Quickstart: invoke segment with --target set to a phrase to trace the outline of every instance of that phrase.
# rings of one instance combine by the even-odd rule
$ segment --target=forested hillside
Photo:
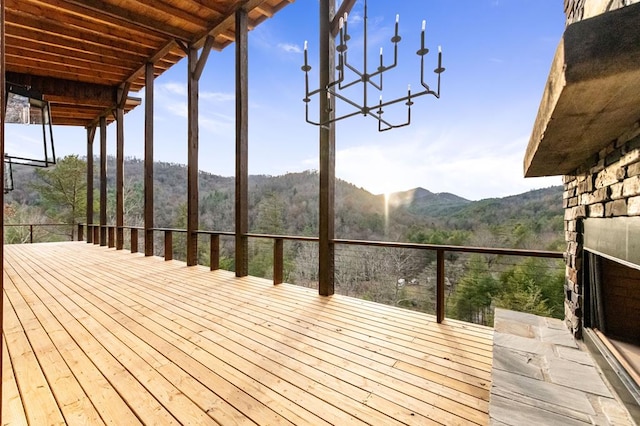
[[[552,187],[503,198],[470,201],[449,193],[433,193],[423,188],[387,195],[376,195],[339,179],[336,183],[336,238],[393,241],[438,244],[558,250],[563,250],[562,187]],[[551,315],[562,315],[562,271],[557,262],[508,259],[492,256],[466,256],[453,253],[447,255],[448,315],[476,322],[491,323],[493,306],[518,307],[533,312]],[[427,311],[433,311],[435,274],[434,257],[432,252],[352,246],[336,248],[336,285],[339,292],[391,304]],[[15,168],[14,173],[15,190],[7,195],[6,223],[86,222],[86,162],[81,158],[72,156],[62,159],[54,169]],[[316,236],[318,231],[318,174],[314,170],[277,176],[251,176],[249,181],[250,233],[307,236]],[[155,228],[186,228],[186,165],[157,163],[154,167]],[[234,231],[234,179],[201,172],[199,176],[200,196],[200,230]],[[313,243],[288,243],[285,247],[286,281],[313,287],[317,279],[317,248]],[[143,161],[128,158],[125,165],[125,225],[143,226]],[[272,244],[267,240],[251,240],[251,275],[270,277],[272,268]],[[108,223],[115,224],[115,160],[108,158]],[[233,270],[233,241],[223,240],[221,265]],[[25,229],[7,228],[6,242],[25,242]],[[99,171],[96,166],[94,173],[94,222],[98,221]],[[183,234],[174,238],[174,256],[179,259],[184,256]],[[65,238],[40,228],[39,240]],[[203,243],[199,249],[202,263],[208,262],[208,245]],[[162,243],[158,235],[156,252],[162,255]]]

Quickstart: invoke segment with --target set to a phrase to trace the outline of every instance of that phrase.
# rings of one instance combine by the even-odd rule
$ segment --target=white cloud
[[[523,149],[513,149],[521,146],[521,140],[506,144],[505,150],[473,149],[467,149],[460,144],[443,139],[427,142],[423,138],[388,144],[364,145],[338,150],[336,156],[336,172],[337,176],[377,194],[411,189],[417,186],[421,186],[433,192],[449,192],[474,200],[493,197],[500,197],[527,191],[526,190],[560,184],[559,178],[550,178],[534,180],[523,179],[522,164]]]
[[[166,83],[158,84],[155,86],[157,90],[171,94],[177,95],[186,96],[187,92],[187,86],[185,83],[173,82],[168,82]]]
[[[164,108],[174,115],[185,118],[188,116],[188,107],[186,102],[182,101],[172,100],[174,101],[166,101],[163,104]]]
[[[207,115],[201,113],[199,119],[199,124],[202,129],[218,135],[224,135],[228,136],[233,134],[234,121],[234,117],[229,116],[224,114],[215,113],[211,113]]]
[[[296,44],[286,43],[278,43],[278,48],[288,53],[301,53],[302,51],[300,47]]]
[[[204,100],[210,100],[214,102],[226,102],[235,100],[235,93],[213,92],[200,92],[200,98]]]

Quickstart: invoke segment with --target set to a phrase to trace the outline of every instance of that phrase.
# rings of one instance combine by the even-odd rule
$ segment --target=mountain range
[[[465,243],[501,246],[517,245],[511,235],[515,232],[529,231],[532,248],[545,248],[556,247],[562,239],[563,223],[562,186],[555,186],[506,197],[471,201],[451,193],[434,193],[421,187],[388,195],[376,195],[343,180],[336,179],[336,237],[341,238],[404,241],[411,240],[416,231],[443,232],[463,231],[470,234]],[[249,180],[249,208],[250,232],[296,235],[317,235],[318,211],[318,175],[316,171],[305,171],[278,176],[252,175]],[[186,211],[186,165],[158,162],[154,166],[155,227],[184,227]],[[201,172],[199,176],[201,229],[232,231],[234,227],[234,205],[235,179]],[[138,159],[127,159],[125,165],[125,223],[129,225],[142,225],[144,163]],[[32,168],[24,167],[13,170],[16,190],[7,195],[7,201],[22,205],[37,206],[40,201],[37,193],[32,190],[29,182],[36,178]],[[109,210],[110,219],[114,218],[115,160],[109,156],[107,181],[110,201]],[[94,191],[99,189],[99,174],[97,169],[94,173]],[[488,234],[494,239],[487,242]]]

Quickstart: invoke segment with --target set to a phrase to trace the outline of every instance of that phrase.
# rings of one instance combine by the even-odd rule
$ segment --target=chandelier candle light
[[[324,87],[309,91],[309,72],[312,68],[308,63],[308,42],[304,41],[304,64],[301,68],[305,75],[305,105],[306,121],[312,125],[324,126],[360,114],[373,117],[378,121],[378,131],[384,131],[409,125],[411,121],[411,107],[413,103],[413,99],[425,95],[431,95],[440,98],[440,75],[446,69],[442,67],[442,49],[438,45],[438,59],[437,68],[433,70],[437,75],[437,90],[432,90],[424,80],[425,56],[429,53],[429,49],[425,47],[425,39],[426,21],[422,20],[421,40],[420,49],[415,53],[420,57],[421,64],[420,77],[423,90],[416,93],[411,93],[411,86],[408,85],[406,96],[385,102],[380,93],[378,104],[368,105],[368,93],[369,85],[381,93],[383,90],[383,74],[397,66],[398,58],[398,44],[401,40],[399,33],[399,15],[396,15],[394,36],[389,40],[394,44],[393,64],[384,66],[383,47],[380,48],[379,65],[374,72],[369,73],[367,66],[367,0],[364,4],[364,49],[363,71],[358,70],[348,62],[348,42],[351,38],[347,30],[348,14],[346,13],[339,18],[339,43],[336,47],[338,63],[335,68],[338,73],[338,78]],[[309,104],[313,95],[327,96],[328,113],[333,111],[332,100],[339,100],[351,106],[354,110],[343,115],[336,116],[324,122],[314,121],[309,118]],[[407,118],[405,122],[398,124],[393,124],[383,118],[384,108],[402,102],[407,106]],[[362,83],[362,103],[355,102],[343,95],[341,91],[351,87]],[[355,80],[345,82],[345,68],[355,74]]]

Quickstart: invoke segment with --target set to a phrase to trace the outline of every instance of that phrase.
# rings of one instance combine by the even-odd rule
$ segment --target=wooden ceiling
[[[161,74],[185,56],[184,46],[193,45],[201,48],[209,35],[213,38],[213,49],[220,50],[234,42],[234,16],[237,9],[244,7],[248,12],[250,29],[254,27],[294,0],[2,0],[5,4],[6,50],[6,78],[8,82],[29,86],[43,93],[50,102],[53,125],[93,126],[102,115],[112,119],[111,111],[115,108],[119,88],[127,88],[135,93],[143,88],[145,63],[154,63],[156,76]],[[139,104],[139,99],[129,98],[124,109],[129,110]]]

